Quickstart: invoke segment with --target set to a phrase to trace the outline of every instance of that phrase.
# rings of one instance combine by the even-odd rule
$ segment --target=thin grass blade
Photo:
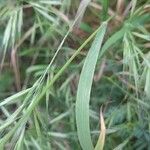
[[[101,128],[101,132],[97,143],[94,150],[103,150],[104,145],[105,141],[106,129],[104,120],[102,112],[102,110],[101,108],[100,115],[100,120]]]
[[[100,57],[114,44],[119,40],[122,39],[125,32],[125,28],[120,29],[118,32],[117,32],[112,35],[105,43],[102,48],[101,52]]]
[[[78,28],[79,27],[85,12],[87,7],[91,0],[82,0],[80,3],[76,16],[77,20],[75,25],[74,28]]]

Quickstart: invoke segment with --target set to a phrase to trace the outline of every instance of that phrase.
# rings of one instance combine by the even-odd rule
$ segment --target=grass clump
[[[117,150],[124,149],[139,150],[150,149],[150,131],[149,127],[150,117],[149,113],[150,109],[150,54],[149,50],[150,32],[150,1],[142,0],[137,1],[119,0],[114,1],[104,0],[91,1],[87,0],[80,1],[62,0],[27,0],[5,1],[1,0],[0,6],[0,71],[0,149],[13,149],[17,150],[32,149],[46,150],[53,149],[80,149],[87,150],[112,149]]]

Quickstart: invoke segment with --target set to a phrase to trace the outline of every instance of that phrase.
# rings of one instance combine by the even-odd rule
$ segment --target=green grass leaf
[[[123,38],[125,32],[125,28],[123,26],[123,28],[113,34],[105,43],[102,48],[101,52],[100,57],[113,45],[119,40]]]
[[[0,102],[0,107],[7,104],[7,105],[12,103],[17,99],[26,94],[31,90],[31,88],[27,88],[29,89],[23,90],[5,99]]]
[[[83,68],[81,72],[78,88],[77,92],[76,109],[76,115],[77,131],[80,143],[83,150],[90,150],[94,149],[92,142],[90,133],[89,116],[89,107],[90,95],[92,84],[94,73],[98,56],[102,43],[106,31],[107,25],[107,24],[105,21],[101,26],[95,38],[85,60],[85,62]]]

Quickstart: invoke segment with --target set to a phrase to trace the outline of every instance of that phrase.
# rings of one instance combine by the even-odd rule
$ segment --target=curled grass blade
[[[106,130],[105,124],[102,112],[102,110],[101,108],[100,115],[100,120],[101,128],[101,132],[97,143],[94,150],[103,150],[105,140]]]

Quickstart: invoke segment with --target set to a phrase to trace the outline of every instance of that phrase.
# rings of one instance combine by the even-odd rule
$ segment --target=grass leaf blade
[[[117,32],[112,35],[105,43],[102,48],[101,52],[100,57],[114,44],[119,40],[122,39],[125,32],[125,28],[120,29],[118,32]]]
[[[91,138],[90,134],[89,115],[89,105],[91,88],[94,74],[96,64],[98,57],[98,56],[102,43],[106,30],[107,24],[105,21],[101,26],[95,38],[85,60],[85,62],[82,70],[81,73],[78,87],[76,105],[76,115],[77,131],[80,143],[83,150],[90,150],[94,149]]]

